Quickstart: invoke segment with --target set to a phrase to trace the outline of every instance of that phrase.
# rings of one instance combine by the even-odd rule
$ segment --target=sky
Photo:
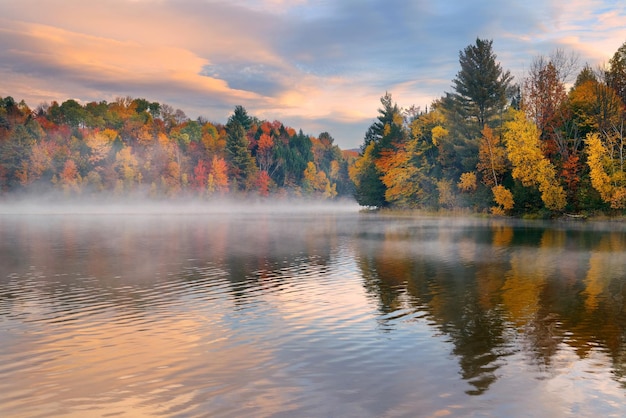
[[[459,70],[459,52],[479,39],[491,39],[498,62],[520,82],[532,60],[559,50],[578,57],[579,65],[604,66],[626,39],[626,1],[612,0],[395,0],[0,0],[0,96],[24,100],[32,109],[45,102],[75,100],[84,103],[129,96],[167,104],[180,109],[193,119],[199,116],[224,124],[236,105],[242,105],[250,115],[271,121],[276,120],[312,136],[327,131],[343,150],[361,146],[365,132],[377,116],[381,97],[388,91],[400,107],[420,106],[421,110],[452,89],[452,81]]]

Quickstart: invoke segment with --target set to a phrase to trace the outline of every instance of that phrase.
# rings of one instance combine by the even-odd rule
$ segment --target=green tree
[[[87,115],[87,113],[83,107],[79,103],[72,99],[69,99],[62,103],[60,107],[60,111],[62,115],[63,122],[74,128],[79,127],[84,125]]]
[[[624,103],[626,103],[626,41],[618,49],[609,61],[609,68],[605,72],[605,77],[607,85],[613,89]]]
[[[251,153],[249,149],[249,145],[244,128],[237,120],[231,118],[226,126],[227,134],[226,146],[227,156],[227,160],[229,164],[231,178],[235,179],[237,185],[241,190],[245,190],[249,186],[249,182],[253,179],[255,173],[256,165]]]
[[[248,114],[245,108],[241,105],[237,105],[234,110],[234,112],[229,118],[227,124],[232,124],[232,122],[238,122],[243,128],[246,134],[250,128],[252,124],[252,118]]]
[[[460,70],[453,81],[454,93],[447,93],[444,102],[446,109],[460,118],[461,125],[460,129],[467,139],[474,139],[480,137],[480,132],[486,124],[492,126],[497,117],[501,115],[507,104],[508,97],[511,92],[511,85],[512,77],[509,71],[504,71],[496,60],[496,56],[492,49],[492,41],[477,38],[475,45],[469,45],[459,53]]]
[[[350,177],[355,186],[355,198],[360,205],[370,207],[383,207],[388,205],[385,197],[386,188],[381,179],[381,174],[375,163],[373,152],[374,154],[375,143],[371,142],[365,149],[362,155],[356,161],[354,165],[349,168]]]
[[[398,117],[402,118],[401,109],[393,101],[390,93],[386,92],[384,96],[382,96],[380,100],[382,107],[378,109],[379,114],[376,121],[369,127],[365,135],[364,142],[362,149],[363,151],[372,141],[375,145],[374,153],[378,153],[384,149],[390,147],[392,138],[389,133],[385,134],[385,127],[394,125],[394,117],[397,122]]]
[[[19,187],[20,184],[24,185],[28,183],[28,165],[30,153],[32,148],[35,143],[35,139],[28,131],[24,125],[18,125],[12,130],[7,141],[0,141],[0,189],[4,189],[8,190]]]
[[[400,108],[393,102],[391,94],[387,92],[380,100],[383,107],[378,109],[379,114],[376,121],[366,131],[361,155],[355,164],[356,168],[352,170],[350,176],[355,185],[355,197],[361,205],[368,206],[382,207],[388,204],[385,195],[387,186],[383,178],[390,167],[407,167],[406,162],[400,163],[391,156],[402,147],[410,136],[404,124],[404,117]],[[402,178],[408,181],[409,175]]]

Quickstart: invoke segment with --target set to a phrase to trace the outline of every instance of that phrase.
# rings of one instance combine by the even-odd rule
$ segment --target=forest
[[[522,80],[515,84],[509,71],[504,70],[496,59],[492,40],[479,39],[459,53],[460,69],[452,83],[452,89],[422,112],[419,108],[400,109],[388,93],[383,96],[377,119],[366,132],[360,155],[350,170],[357,201],[363,206],[441,209],[465,208],[476,212],[506,215],[549,217],[562,214],[603,214],[622,215],[626,207],[626,150],[625,133],[626,73],[626,42],[619,48],[603,68],[593,69],[588,65],[579,66],[576,56],[557,50],[553,54],[534,58]]]
[[[492,41],[480,38],[459,52],[460,69],[452,81],[451,90],[422,110],[418,107],[400,108],[388,92],[381,98],[379,112],[365,133],[360,152],[340,149],[327,131],[314,137],[275,121],[260,120],[248,114],[243,105],[236,106],[225,124],[210,122],[203,117],[193,120],[169,105],[131,97],[81,104],[71,98],[61,103],[41,104],[34,111],[23,101],[17,102],[11,97],[0,98],[0,194],[23,193],[58,190],[69,196],[88,196],[106,193],[164,198],[193,196],[208,199],[219,196],[296,197],[323,199],[354,197],[363,207],[437,210],[460,209],[498,215],[553,216],[563,214],[623,214],[626,209],[626,41],[602,69],[578,64],[576,56],[557,50],[549,56],[534,57],[522,80],[515,81],[497,60]]]
[[[353,187],[348,172],[348,165],[357,157],[357,152],[342,151],[326,131],[316,137],[297,132],[278,121],[271,122],[250,116],[243,106],[236,106],[225,125],[209,122],[201,117],[196,120],[189,119],[181,109],[143,99],[119,98],[110,104],[105,101],[80,104],[73,98],[60,103],[42,104],[32,111],[24,101],[16,102],[11,96],[0,99],[0,189],[3,194],[38,194],[54,190],[61,191],[63,196],[100,196],[105,195],[162,198],[194,197],[207,199],[227,196],[253,196],[261,199],[270,196],[334,199],[353,195]]]

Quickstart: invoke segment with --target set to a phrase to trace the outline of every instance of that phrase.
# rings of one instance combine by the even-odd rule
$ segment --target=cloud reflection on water
[[[463,219],[392,218],[346,213],[224,213],[0,215],[0,319],[0,337],[4,343],[0,356],[0,410],[36,416],[44,410],[64,416],[89,408],[111,414],[129,407],[141,413],[231,416],[244,413],[265,416],[297,415],[390,416],[414,413],[480,415],[484,412],[510,416],[512,411],[593,414],[623,412],[624,374],[624,269],[621,264],[626,247],[621,228]]]

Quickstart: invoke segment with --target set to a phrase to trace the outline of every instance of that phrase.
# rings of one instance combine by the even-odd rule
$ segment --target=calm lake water
[[[345,211],[256,213],[252,210],[239,213],[116,214],[0,214],[0,417],[166,416],[171,417],[396,417],[483,416],[626,416],[626,234],[623,224],[521,222],[508,220],[388,217]]]

